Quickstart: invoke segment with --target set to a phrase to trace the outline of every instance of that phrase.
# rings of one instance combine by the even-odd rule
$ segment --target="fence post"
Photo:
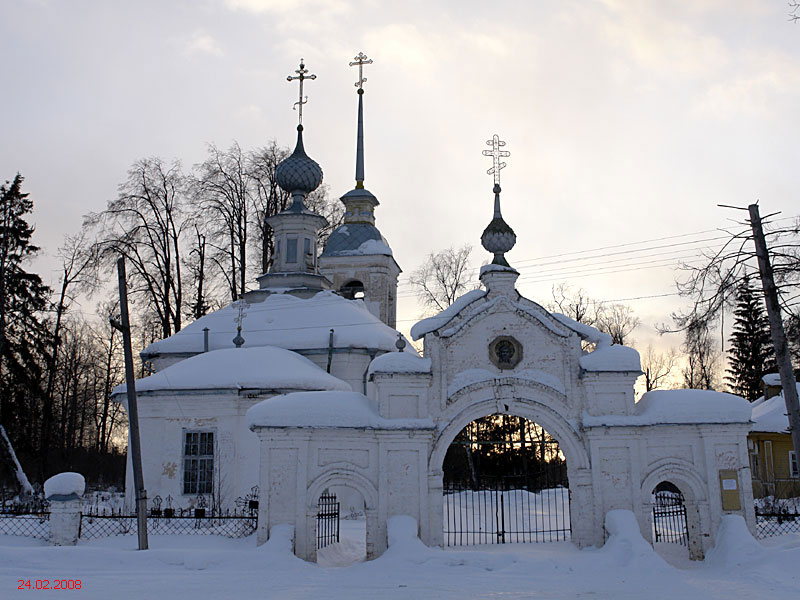
[[[81,498],[85,489],[85,480],[79,473],[66,472],[54,476],[47,480],[44,485],[45,498],[50,502],[50,529],[49,544],[56,546],[75,546],[79,537],[81,518]]]

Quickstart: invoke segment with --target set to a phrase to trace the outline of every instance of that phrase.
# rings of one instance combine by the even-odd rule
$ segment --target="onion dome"
[[[323,171],[317,162],[307,156],[304,149],[302,137],[303,125],[298,125],[297,129],[298,133],[297,142],[294,152],[276,167],[275,175],[278,185],[284,190],[293,195],[299,193],[305,196],[320,186],[323,179]]]
[[[496,183],[493,190],[495,195],[495,205],[493,218],[482,234],[481,239],[482,246],[488,251],[494,254],[493,264],[505,266],[510,266],[503,255],[514,247],[516,240],[516,236],[512,228],[503,220],[500,210],[500,195],[501,187]]]

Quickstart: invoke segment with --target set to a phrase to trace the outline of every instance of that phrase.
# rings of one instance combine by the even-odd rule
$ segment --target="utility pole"
[[[139,550],[148,550],[146,492],[144,488],[142,467],[138,412],[135,385],[135,375],[131,343],[131,335],[128,308],[125,260],[122,256],[117,262],[119,285],[120,307],[120,321],[111,318],[110,323],[114,328],[122,332],[123,338],[129,425],[129,449],[131,453],[134,481],[137,516],[137,526]]]
[[[775,351],[786,408],[790,426],[789,427],[796,456],[800,461],[800,407],[795,379],[789,354],[782,320],[778,296],[763,230],[758,204],[750,204],[748,208],[755,245],[761,279],[766,303],[771,335]]]

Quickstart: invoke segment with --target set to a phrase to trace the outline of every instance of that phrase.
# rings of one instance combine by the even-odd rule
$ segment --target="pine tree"
[[[18,173],[13,181],[0,185],[0,421],[5,427],[13,444],[22,455],[35,451],[38,434],[37,427],[42,409],[43,383],[49,345],[49,333],[43,315],[48,305],[49,289],[37,274],[27,272],[24,267],[25,262],[35,256],[39,248],[30,243],[34,229],[25,219],[25,215],[31,212],[34,203],[20,190],[23,179]]]
[[[762,378],[764,374],[776,371],[775,356],[762,297],[752,287],[748,277],[745,277],[738,290],[737,294],[733,332],[730,338],[729,363],[726,379],[731,391],[751,401],[757,400],[762,394]]]

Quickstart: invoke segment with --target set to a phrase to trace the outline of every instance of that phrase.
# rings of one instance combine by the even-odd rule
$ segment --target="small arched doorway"
[[[443,464],[443,532],[445,546],[485,544],[541,542],[569,540],[571,535],[569,503],[569,487],[566,461],[557,441],[543,427],[528,419],[510,414],[495,414],[472,421],[461,430],[447,449]]]
[[[365,561],[367,557],[367,542],[366,503],[360,492],[354,488],[346,485],[332,485],[325,489],[318,498],[315,530],[316,560],[321,566],[338,567]]]
[[[652,541],[654,549],[670,563],[675,564],[689,559],[689,539],[686,504],[685,498],[679,487],[670,481],[665,480],[658,483],[652,491]]]

